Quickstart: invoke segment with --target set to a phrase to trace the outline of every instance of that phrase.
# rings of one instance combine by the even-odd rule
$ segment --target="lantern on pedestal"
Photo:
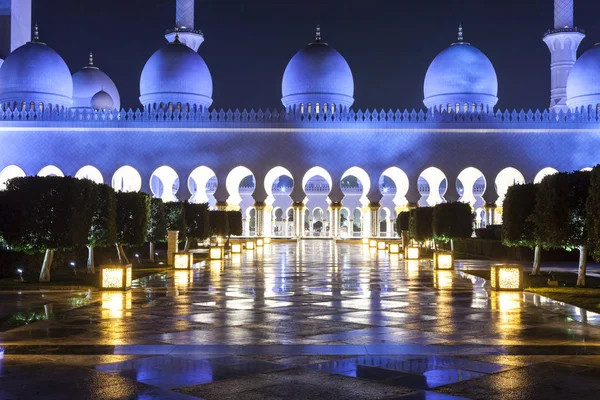
[[[390,243],[388,249],[389,253],[392,254],[399,254],[400,252],[400,245],[397,243]]]
[[[210,250],[210,260],[222,260],[224,257],[224,247],[220,246],[216,247],[211,247]]]
[[[491,275],[490,281],[491,289],[495,291],[523,291],[523,267],[518,265],[511,265],[497,264],[495,265],[491,265],[490,271]]]
[[[101,290],[113,290],[126,291],[131,289],[132,283],[132,264],[120,265],[100,265],[100,286]]]
[[[434,269],[439,270],[452,270],[454,267],[454,259],[452,253],[442,253],[435,251],[433,257]]]
[[[420,257],[420,249],[417,247],[410,246],[406,248],[406,259],[409,260],[418,260]]]
[[[234,254],[241,254],[242,250],[242,245],[239,243],[232,243],[231,246],[231,253]]]
[[[192,269],[193,262],[193,258],[192,254],[186,252],[184,253],[174,253],[174,268],[179,270],[186,269]]]

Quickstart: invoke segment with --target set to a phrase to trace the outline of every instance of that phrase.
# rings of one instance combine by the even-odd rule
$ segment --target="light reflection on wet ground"
[[[445,391],[449,394],[476,396],[466,389],[455,392],[445,390],[474,379],[486,379],[515,371],[510,357],[525,357],[524,365],[537,365],[535,356],[564,360],[555,370],[562,371],[567,354],[600,354],[600,320],[598,315],[532,294],[488,291],[483,280],[459,272],[432,271],[430,261],[408,262],[361,245],[339,244],[324,240],[270,245],[257,251],[222,261],[198,264],[194,271],[176,271],[138,281],[131,292],[94,292],[0,293],[2,315],[51,306],[53,317],[0,332],[0,342],[8,351],[0,366],[0,384],[5,372],[9,361],[22,357],[25,364],[32,363],[35,357],[10,355],[43,353],[41,364],[60,362],[69,354],[81,354],[70,365],[94,367],[93,372],[119,379],[131,393],[162,393],[158,398],[185,398],[170,391],[175,388],[192,387],[181,391],[206,398],[228,398],[219,382],[233,380],[242,386],[248,376],[275,376],[282,382],[313,382],[327,373],[330,380],[369,396],[356,398],[377,398],[423,390]],[[313,392],[312,396],[328,396],[338,392],[321,381],[324,392]],[[91,354],[105,354],[103,361],[90,361]],[[128,360],[111,358],[110,354],[130,355]],[[421,398],[449,398],[423,392]],[[468,261],[470,265],[484,266],[484,262]],[[492,357],[509,357],[500,362]],[[368,385],[354,387],[357,381]],[[238,392],[230,398],[241,398]]]

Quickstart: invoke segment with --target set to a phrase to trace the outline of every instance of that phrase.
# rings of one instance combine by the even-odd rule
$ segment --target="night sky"
[[[203,30],[206,39],[198,51],[210,68],[214,83],[213,106],[219,108],[281,108],[281,80],[285,67],[292,56],[314,38],[315,25],[321,24],[323,38],[346,58],[353,72],[355,83],[355,108],[386,109],[423,108],[423,80],[429,64],[439,52],[456,40],[458,23],[463,22],[466,41],[481,49],[494,64],[499,80],[499,109],[546,108],[549,102],[549,53],[542,39],[544,32],[553,27],[553,0],[547,0],[371,0],[367,1],[351,0],[292,1],[282,0],[196,0],[196,28]],[[39,22],[41,39],[60,53],[73,72],[84,66],[90,49],[94,51],[97,65],[115,81],[125,107],[139,107],[139,78],[146,60],[165,43],[164,31],[175,25],[175,0],[34,0],[34,21]],[[580,53],[600,41],[600,3],[596,0],[576,0],[576,25],[586,30],[586,37],[580,48]]]

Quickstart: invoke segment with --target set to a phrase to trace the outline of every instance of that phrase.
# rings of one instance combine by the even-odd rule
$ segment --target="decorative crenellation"
[[[407,123],[504,123],[565,123],[600,122],[600,110],[592,107],[586,109],[559,111],[540,110],[532,111],[517,110],[469,112],[439,111],[435,108],[429,111],[419,110],[405,111],[381,110],[349,110],[330,112],[294,113],[285,109],[277,110],[220,110],[189,112],[155,110],[104,110],[55,108],[42,110],[36,109],[18,110],[0,109],[0,121],[27,122],[47,121],[66,122],[126,122],[130,123],[143,122],[167,122],[171,123],[187,122],[210,123],[316,123],[323,124],[375,122],[396,124]]]

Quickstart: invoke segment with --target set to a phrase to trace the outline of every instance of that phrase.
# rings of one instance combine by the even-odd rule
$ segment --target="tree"
[[[600,259],[600,165],[596,165],[591,172],[589,195],[586,206],[589,245],[593,250],[596,260]]]
[[[541,266],[541,260],[540,260],[542,244],[540,238],[536,237],[536,234],[533,216],[536,206],[536,199],[539,186],[538,184],[529,183],[529,184],[514,185],[509,187],[504,200],[502,217],[503,221],[502,230],[502,241],[505,246],[519,246],[531,248],[535,248],[532,274],[535,275],[539,274]]]
[[[397,217],[396,222],[397,228],[397,232],[401,234],[403,247],[406,247],[408,243],[408,235],[410,219],[410,211],[406,211],[404,212],[400,212]]]
[[[197,240],[203,240],[209,237],[209,215],[208,204],[206,203],[199,204],[185,203],[185,221],[187,228],[186,252],[189,247],[189,239]]]
[[[148,221],[150,213],[150,196],[141,192],[116,192],[117,218],[117,249],[119,257],[119,261],[123,264],[129,264],[129,260],[124,251],[123,246],[140,246],[144,244],[147,236]]]
[[[559,173],[548,176],[540,183],[536,198],[536,204],[533,219],[535,227],[535,236],[540,238],[544,246],[550,248],[579,249],[580,254],[577,286],[585,286],[587,261],[587,242],[586,203],[588,198],[591,176],[590,172],[577,171],[572,173]]]
[[[187,230],[186,223],[185,206],[186,202],[168,202],[164,204],[165,208],[167,229],[169,231],[179,231],[178,240],[181,241],[185,241],[185,251],[187,251],[189,247],[189,242],[187,238]]]
[[[155,252],[154,247],[155,243],[165,241],[167,236],[167,222],[165,208],[163,201],[159,198],[151,198],[150,213],[148,223],[148,232],[147,239],[149,243],[149,257],[151,261],[155,261]]]
[[[103,184],[96,185],[96,186],[96,198],[90,203],[94,205],[91,227],[89,231],[87,244],[88,252],[87,270],[91,275],[95,273],[94,247],[107,247],[116,245],[116,203],[115,192],[110,186]]]
[[[86,245],[92,222],[94,208],[89,206],[96,197],[95,184],[88,180],[81,180],[69,177],[25,177],[9,180],[6,191],[0,192],[0,230],[4,239],[14,250],[32,254],[46,251],[40,275],[39,281],[49,281],[53,258],[55,251]]]
[[[420,207],[410,211],[409,229],[410,235],[419,242],[422,243],[433,238],[433,231],[432,227],[433,217],[433,207]]]
[[[228,217],[226,211],[209,211],[210,230],[210,234],[215,236],[219,236],[223,237],[228,235]]]
[[[451,246],[451,251],[454,252],[454,240],[463,239],[467,239],[471,237],[473,232],[473,222],[474,216],[470,205],[466,203],[455,202],[453,203],[440,203],[433,208],[432,223],[433,235],[434,239],[446,243],[450,242]]]
[[[242,215],[240,211],[227,211],[228,229],[228,240],[231,235],[237,236],[241,236],[243,232],[243,228]]]

